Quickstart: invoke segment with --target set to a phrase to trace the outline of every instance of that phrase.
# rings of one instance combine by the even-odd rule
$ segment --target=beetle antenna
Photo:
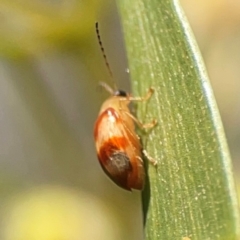
[[[107,57],[105,53],[105,52],[102,42],[100,35],[99,27],[98,26],[98,22],[95,23],[96,32],[98,40],[98,44],[99,43],[102,54],[107,68],[109,73],[114,85],[115,89],[117,89],[116,86],[116,84],[113,79],[114,79],[113,76],[113,74],[110,67]],[[103,85],[102,83],[101,85]]]
[[[103,88],[112,95],[114,95],[114,91],[107,83],[103,82],[99,82],[99,86]]]

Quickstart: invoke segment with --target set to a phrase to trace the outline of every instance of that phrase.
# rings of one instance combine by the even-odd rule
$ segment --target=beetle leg
[[[129,116],[140,128],[144,129],[148,129],[152,128],[157,124],[157,120],[155,119],[151,120],[153,121],[149,123],[145,123],[145,124],[141,122],[135,117],[130,113],[126,111],[122,111]]]
[[[153,166],[157,166],[157,160],[151,157],[145,149],[142,150],[142,151],[144,155]]]
[[[145,96],[141,97],[135,97],[129,96],[118,99],[121,101],[146,101],[151,97],[154,92],[154,88],[152,87],[151,86]]]

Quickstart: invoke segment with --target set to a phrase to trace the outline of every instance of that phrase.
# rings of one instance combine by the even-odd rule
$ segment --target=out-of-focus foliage
[[[83,48],[84,45],[88,45],[89,39],[93,28],[92,23],[96,20],[98,11],[106,4],[106,1],[88,0],[90,1],[39,1],[37,0],[33,1],[27,0],[23,1],[11,0],[13,1],[2,0],[0,3],[0,14],[1,18],[0,29],[0,33],[1,37],[0,42],[0,53],[6,57],[12,57],[41,54],[55,50],[75,50],[79,48]]]
[[[104,203],[100,202],[90,195],[76,190],[54,186],[42,186],[20,194],[16,196],[5,206],[8,210],[8,214],[5,218],[5,225],[3,231],[3,239],[10,240],[19,240],[23,239],[28,240],[46,240],[61,239],[66,240],[89,239],[104,239],[108,240],[117,239],[122,239],[121,237],[120,228],[115,217],[113,217],[111,209]]]
[[[0,204],[0,239],[52,239],[108,239],[140,239],[142,234],[140,230],[141,224],[140,200],[137,194],[131,194],[118,188],[110,182],[101,169],[96,157],[93,136],[93,127],[101,102],[107,94],[97,90],[98,81],[108,81],[109,79],[96,38],[95,29],[95,21],[99,21],[103,40],[107,39],[105,29],[112,29],[111,34],[114,38],[110,42],[104,41],[108,49],[113,49],[120,60],[120,69],[125,69],[122,48],[116,49],[112,48],[112,42],[116,42],[118,46],[122,46],[122,41],[118,39],[119,31],[115,30],[118,25],[113,3],[107,0],[73,1],[0,1],[0,114]],[[120,79],[124,74],[124,70],[120,70],[120,75]],[[72,193],[72,188],[76,189],[76,193]],[[56,184],[60,187],[55,189]]]

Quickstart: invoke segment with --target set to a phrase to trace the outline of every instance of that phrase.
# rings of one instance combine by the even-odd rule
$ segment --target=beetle
[[[140,138],[135,131],[135,123],[142,128],[149,128],[155,126],[156,122],[155,120],[148,124],[142,124],[137,118],[133,116],[129,108],[130,101],[146,101],[152,96],[154,89],[150,88],[145,97],[133,97],[128,93],[122,90],[113,89],[105,83],[101,82],[100,85],[108,91],[112,95],[107,99],[106,99],[102,105],[94,127],[94,135],[98,159],[103,170],[118,186],[130,191],[133,189],[142,190],[144,186],[145,174],[144,163],[142,157],[143,154],[147,156],[150,161],[156,164],[156,162],[149,157],[146,151],[142,147]],[[97,22],[96,25],[96,31],[99,43],[107,66],[111,75],[112,75],[102,44],[100,37]]]

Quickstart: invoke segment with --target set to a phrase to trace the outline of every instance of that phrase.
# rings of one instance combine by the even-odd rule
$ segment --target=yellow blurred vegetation
[[[65,240],[92,239],[122,239],[120,233],[119,227],[116,221],[107,205],[97,200],[91,195],[68,188],[64,188],[59,186],[48,186],[46,185],[25,191],[20,194],[15,196],[5,207],[8,213],[5,217],[5,226],[3,234],[3,239],[10,240],[50,240],[54,239]]]
[[[6,57],[14,57],[30,55],[40,55],[49,51],[58,50],[70,49],[74,50],[83,46],[83,43],[87,44],[92,31],[92,23],[96,20],[98,11],[106,4],[106,1],[98,1],[94,0],[84,1],[27,1],[14,1],[0,0],[0,12],[1,16],[0,31],[1,36],[0,43],[0,52]]]

